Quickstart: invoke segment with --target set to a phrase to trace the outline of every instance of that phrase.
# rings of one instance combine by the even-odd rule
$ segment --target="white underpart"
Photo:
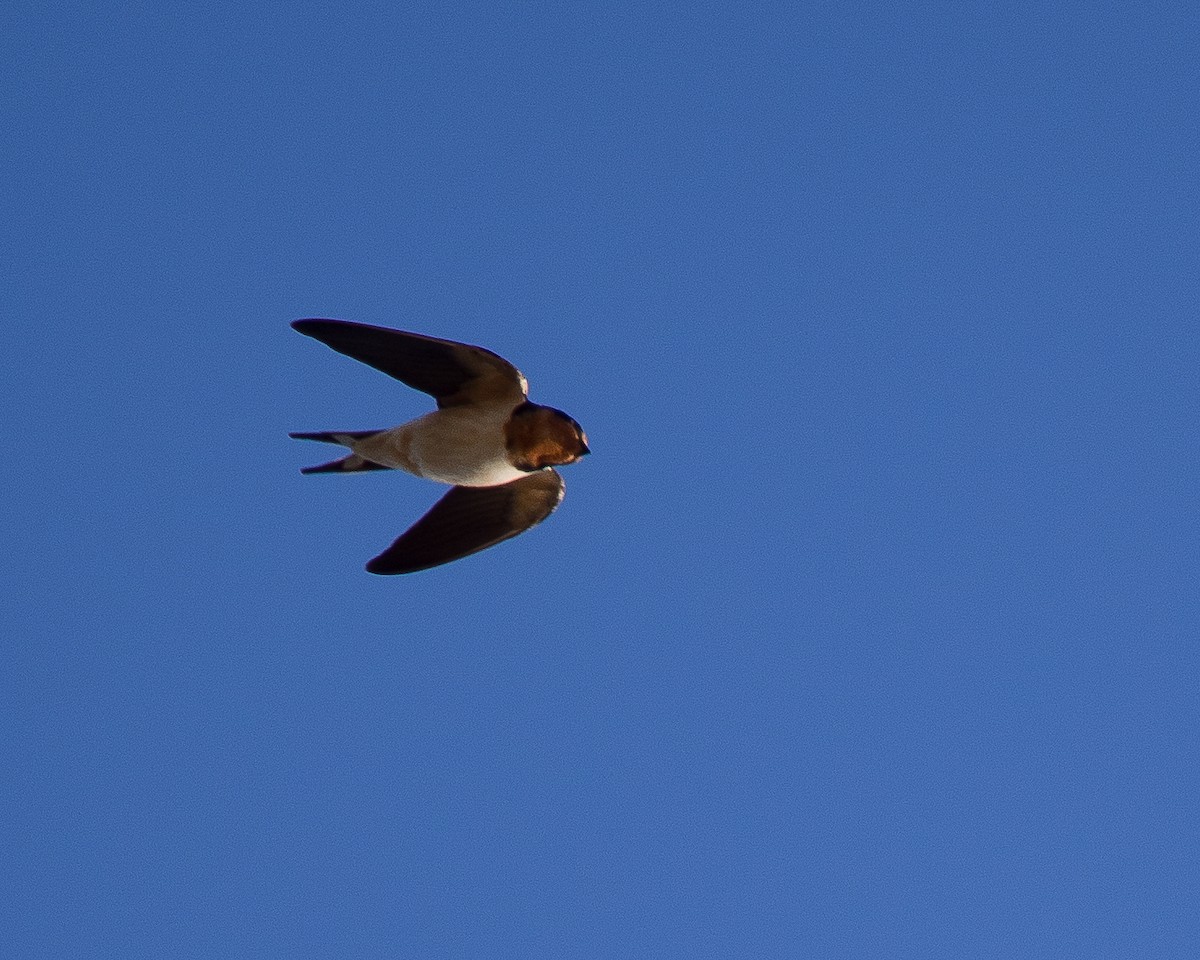
[[[352,443],[351,450],[371,461],[443,483],[467,486],[492,486],[507,483],[528,475],[508,462],[504,440],[504,425],[512,411],[512,403],[496,406],[453,407],[433,412],[408,423]]]

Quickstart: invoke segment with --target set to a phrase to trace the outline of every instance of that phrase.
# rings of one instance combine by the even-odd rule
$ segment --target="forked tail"
[[[365,459],[354,452],[345,457],[315,466],[301,469],[301,474],[309,474],[331,472],[359,472],[389,468]],[[352,448],[355,441],[370,437],[382,431],[369,430],[367,431],[340,431],[303,433],[299,432],[289,433],[290,438],[308,440],[336,444]]]

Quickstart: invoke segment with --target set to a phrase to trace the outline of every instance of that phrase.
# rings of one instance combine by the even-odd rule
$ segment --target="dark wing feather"
[[[294,330],[318,340],[335,350],[371,366],[403,382],[436,398],[440,407],[491,399],[512,399],[514,403],[522,401],[526,393],[523,377],[514,366],[494,353],[483,348],[392,329],[331,319],[302,319],[292,323]]]
[[[470,555],[515,536],[542,521],[551,514],[563,498],[564,484],[557,472],[547,469],[499,486],[481,487],[454,486],[418,521],[386,550],[367,564],[366,569],[375,574],[402,574],[426,569]]]

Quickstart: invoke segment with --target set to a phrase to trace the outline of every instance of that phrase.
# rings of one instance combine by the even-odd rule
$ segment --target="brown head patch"
[[[539,470],[544,467],[572,463],[588,452],[586,438],[578,424],[567,415],[553,408],[526,402],[515,409],[505,427],[506,445],[509,461],[519,469],[529,471]]]

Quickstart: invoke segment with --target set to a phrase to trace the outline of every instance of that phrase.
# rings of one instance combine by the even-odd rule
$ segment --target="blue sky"
[[[1192,958],[1198,949],[1197,360],[1196,7],[1192,4],[610,4],[10,4],[0,18],[5,189],[0,195],[4,274],[3,620],[0,953],[9,957],[484,958]],[[385,427],[427,411],[429,399],[288,329],[304,315],[383,324],[489,346],[527,373],[533,399],[566,409],[587,429],[594,455],[566,470],[561,510],[531,533],[460,563],[405,578],[370,577],[361,566],[435,501],[438,488],[401,473],[300,477],[324,450],[287,440],[286,431]]]

